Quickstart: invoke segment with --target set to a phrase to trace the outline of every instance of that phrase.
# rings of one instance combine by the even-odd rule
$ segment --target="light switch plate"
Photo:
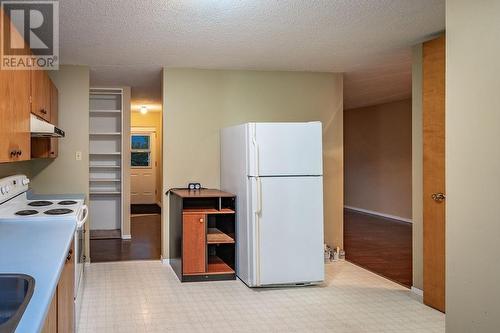
[[[82,160],[82,155],[81,151],[77,151],[75,155],[75,159],[78,161]]]

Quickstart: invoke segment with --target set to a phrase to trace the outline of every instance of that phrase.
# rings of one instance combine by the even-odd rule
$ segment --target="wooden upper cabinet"
[[[206,215],[202,214],[183,214],[182,258],[183,274],[193,274],[206,272]]]
[[[56,125],[58,121],[58,92],[45,70],[0,70],[0,163],[28,160],[32,157],[48,157],[55,158],[58,154],[58,139],[46,138],[31,138],[30,127],[30,112],[43,119]],[[0,9],[0,14],[4,19],[4,24],[9,25],[9,19]],[[12,34],[17,33],[14,28]]]
[[[46,71],[44,70],[31,70],[31,111],[32,113],[49,122],[51,121],[51,89],[52,83]]]
[[[11,70],[0,70],[0,162],[6,162],[30,160],[30,126],[29,95],[30,76],[29,71]]]
[[[56,158],[58,155],[58,138],[51,138],[35,137],[31,139],[31,158]],[[58,91],[54,84],[50,80],[50,123],[51,123],[57,126],[58,124]]]
[[[0,70],[0,163],[7,162],[26,160],[30,159],[30,71],[16,70]],[[8,22],[8,17],[4,16],[5,24]],[[0,15],[5,15],[1,11]]]

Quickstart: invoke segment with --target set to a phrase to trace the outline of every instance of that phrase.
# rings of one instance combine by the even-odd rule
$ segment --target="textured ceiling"
[[[405,99],[411,97],[411,83],[412,75],[411,71],[412,61],[410,47],[405,49],[397,50],[386,56],[381,62],[369,64],[364,68],[345,73],[344,78],[344,109],[350,109],[360,107],[380,104]]]
[[[61,62],[67,64],[90,64],[92,84],[130,84],[133,89],[133,97],[156,100],[160,98],[160,72],[162,67],[179,67],[233,69],[292,70],[348,72],[347,82],[365,82],[362,72],[376,80],[377,72],[401,80],[395,72],[408,62],[408,47],[444,28],[444,0],[305,0],[299,1],[237,0],[61,0],[60,5]],[[394,88],[399,88],[400,84],[393,84]]]

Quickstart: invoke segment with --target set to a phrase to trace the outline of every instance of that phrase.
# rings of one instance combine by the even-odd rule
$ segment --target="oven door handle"
[[[83,205],[82,208],[81,220],[79,220],[77,224],[77,228],[82,228],[88,219],[88,207],[87,205]]]

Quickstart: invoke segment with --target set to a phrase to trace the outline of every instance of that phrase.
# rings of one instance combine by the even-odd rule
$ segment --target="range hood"
[[[33,114],[31,114],[30,125],[31,137],[54,137],[59,138],[65,136],[65,132],[52,124],[46,121],[39,118]]]

